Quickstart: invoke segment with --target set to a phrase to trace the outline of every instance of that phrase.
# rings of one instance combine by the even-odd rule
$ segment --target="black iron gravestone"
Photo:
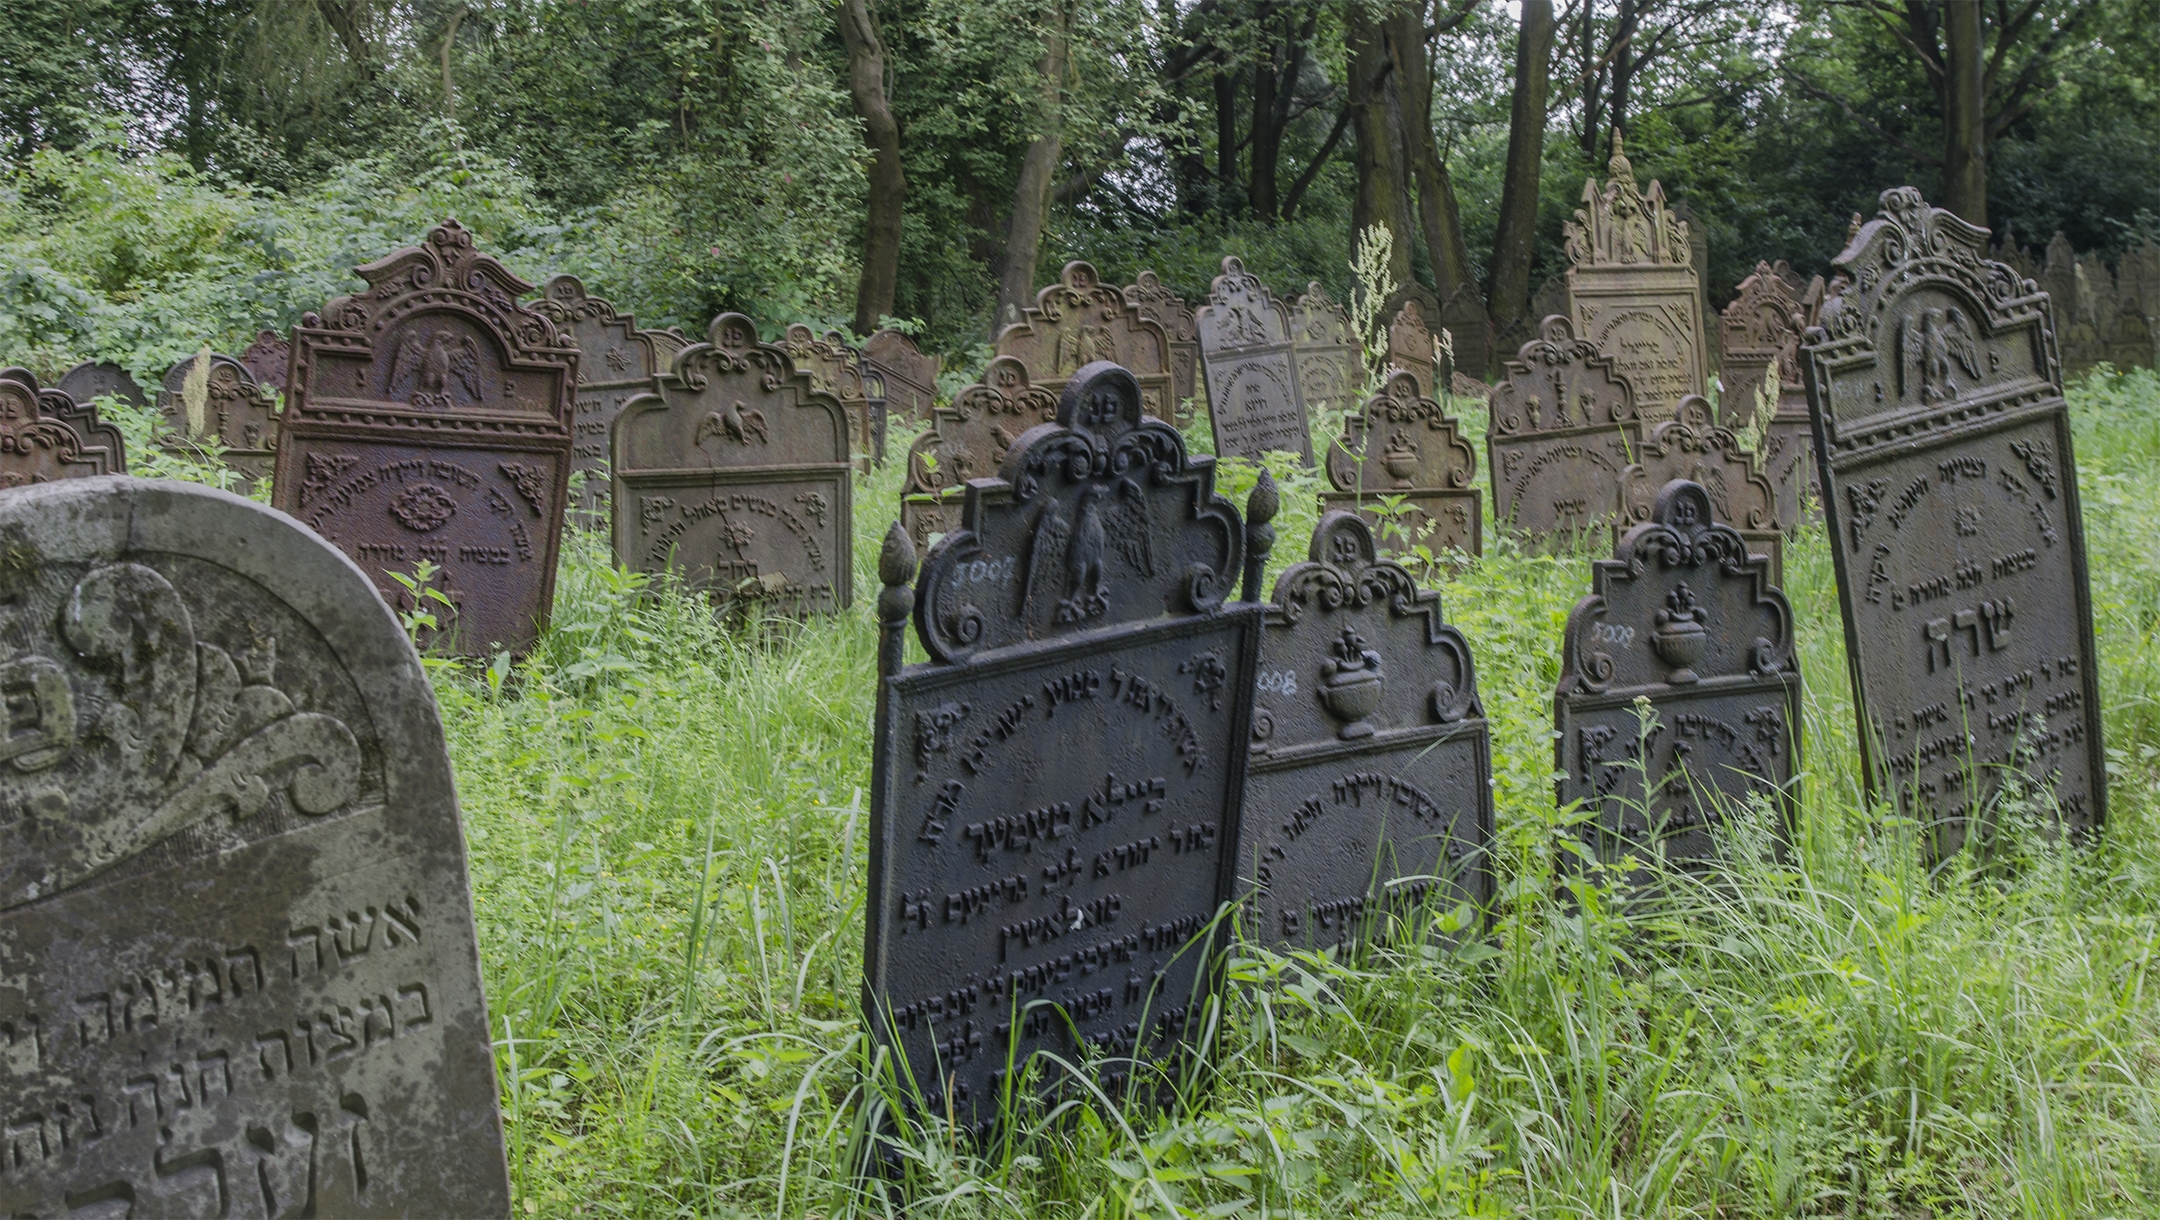
[[[69,395],[77,404],[91,406],[97,397],[110,396],[137,408],[149,405],[148,397],[127,371],[117,364],[109,362],[83,362],[74,366],[64,374],[54,388]]]
[[[1239,259],[1230,255],[1222,260],[1223,273],[1214,279],[1208,300],[1194,313],[1206,381],[1210,421],[1217,454],[1256,460],[1272,450],[1298,454],[1307,466],[1312,462],[1310,431],[1295,376],[1288,312],[1257,278],[1245,272]]]
[[[1141,317],[1155,320],[1164,327],[1170,342],[1171,392],[1176,401],[1176,418],[1181,421],[1191,417],[1191,403],[1195,396],[1200,354],[1200,343],[1194,311],[1183,299],[1162,283],[1153,270],[1142,270],[1135,283],[1122,290],[1127,301],[1137,309]]]
[[[1781,259],[1775,266],[1759,262],[1753,274],[1738,285],[1737,295],[1721,314],[1720,417],[1727,427],[1738,429],[1752,422],[1762,433],[1757,448],[1776,494],[1776,523],[1789,533],[1800,528],[1803,498],[1820,500],[1812,435],[1798,355],[1799,342],[1806,323],[1807,299],[1819,300],[1823,289],[1820,276],[1810,285],[1801,284]]]
[[[287,380],[290,357],[290,342],[274,330],[262,329],[255,340],[243,352],[239,359],[258,385],[274,392],[282,392]]]
[[[709,594],[729,619],[792,618],[844,608],[852,602],[852,492],[848,418],[839,401],[794,369],[783,348],[759,342],[753,321],[729,312],[712,321],[708,342],[684,349],[656,391],[630,399],[613,428],[613,540],[616,562],[647,572],[674,571]]]
[[[1363,351],[1345,310],[1328,295],[1320,283],[1314,280],[1291,307],[1291,332],[1299,391],[1308,413],[1354,410],[1364,395],[1365,367]]]
[[[1650,427],[1638,451],[1638,460],[1623,471],[1621,482],[1621,512],[1615,531],[1650,520],[1657,494],[1670,482],[1679,478],[1701,485],[1709,494],[1717,520],[1732,526],[1742,537],[1750,553],[1768,556],[1770,583],[1783,587],[1782,550],[1784,535],[1775,517],[1775,491],[1754,452],[1743,449],[1731,429],[1718,427],[1707,399],[1692,395],[1681,400],[1672,418]]]
[[[1399,551],[1421,542],[1436,553],[1447,547],[1473,555],[1482,553],[1481,495],[1474,486],[1475,452],[1453,417],[1419,387],[1413,374],[1399,371],[1359,411],[1345,418],[1345,430],[1330,446],[1325,470],[1332,490],[1323,492],[1323,502],[1330,507],[1355,509],[1378,527],[1382,539]]]
[[[1103,361],[1080,369],[1061,396],[1057,423],[1029,430],[1006,456],[1000,479],[969,484],[961,526],[933,546],[910,593],[914,548],[895,524],[881,558],[881,679],[875,744],[864,1008],[873,1035],[894,1045],[927,1110],[984,1133],[1039,1052],[1081,1063],[1083,1048],[1103,1052],[1097,1082],[1110,1094],[1156,1095],[1163,1065],[1186,1049],[1217,983],[1214,917],[1231,895],[1230,854],[1239,831],[1261,606],[1225,604],[1242,572],[1249,595],[1271,541],[1274,485],[1263,479],[1248,526],[1213,488],[1213,459],[1189,459],[1177,430],[1142,413],[1142,388],[1127,371]],[[929,663],[901,667],[909,606]],[[1062,1073],[1049,1069],[1036,1088],[1058,1089]]]
[[[565,274],[548,279],[532,308],[548,317],[580,351],[575,397],[576,409],[571,471],[582,476],[582,486],[569,505],[570,522],[589,528],[604,528],[609,522],[607,466],[611,428],[627,400],[650,389],[652,378],[668,371],[675,346],[637,327],[634,315],[619,314],[610,301],[589,295],[581,279]]]
[[[117,426],[100,421],[94,407],[56,390],[41,388],[32,373],[20,368],[0,369],[0,489],[64,479],[125,472],[124,440]]]
[[[1985,232],[1902,187],[1883,193],[1879,216],[1860,229],[1834,263],[1849,283],[1827,300],[1802,350],[1839,586],[1869,791],[1927,827],[1938,858],[1958,849],[1975,818],[1986,825],[2007,810],[2036,812],[2082,832],[2102,824],[2106,794],[2095,648],[2077,479],[2047,296],[2003,265],[1983,259]]]
[[[7,1129],[0,1206],[8,1215],[287,1216],[507,1215],[510,1199],[455,789],[432,691],[411,644],[362,572],[291,518],[222,492],[171,482],[96,477],[0,496],[9,659],[0,669],[11,720],[0,797],[12,814],[0,829],[0,1027]]]
[[[1431,398],[1435,392],[1437,369],[1434,338],[1418,300],[1414,298],[1404,301],[1389,323],[1388,359],[1391,369],[1410,373],[1416,378],[1418,394]]]
[[[1056,395],[1079,368],[1096,361],[1111,361],[1127,369],[1141,385],[1146,413],[1161,419],[1172,419],[1177,408],[1169,333],[1163,324],[1127,300],[1122,291],[1102,283],[1093,265],[1076,260],[1065,265],[1059,282],[1040,289],[1035,305],[1022,311],[1020,320],[1002,328],[995,337],[995,354],[1015,356],[1027,367],[1031,380]]]
[[[939,358],[923,354],[911,338],[898,330],[879,330],[864,342],[861,358],[866,377],[874,374],[883,380],[887,415],[897,412],[906,421],[919,422],[929,418],[935,402],[937,378],[942,362]]]
[[[222,461],[244,476],[244,487],[272,478],[276,457],[278,422],[274,394],[259,384],[244,364],[224,354],[210,353],[206,350],[171,367],[163,379],[156,403],[168,430],[159,439],[166,447],[201,452],[206,442],[223,446]]]
[[[1015,357],[1001,356],[992,359],[980,382],[957,393],[949,407],[935,410],[931,427],[910,448],[907,477],[902,490],[901,521],[915,545],[926,547],[930,534],[947,532],[958,524],[961,491],[969,479],[995,476],[1008,449],[1028,428],[1055,421],[1058,396],[1030,383],[1026,366]]]
[[[1618,511],[1621,477],[1641,443],[1633,389],[1612,360],[1587,341],[1576,339],[1565,317],[1545,318],[1539,339],[1523,346],[1490,394],[1487,440],[1496,525],[1533,543],[1568,547],[1585,537],[1604,534]]]
[[[1390,919],[1416,929],[1468,902],[1483,908],[1494,894],[1490,852],[1493,824],[1489,739],[1468,644],[1442,617],[1439,593],[1420,589],[1408,571],[1377,556],[1371,529],[1355,513],[1325,513],[1313,536],[1308,561],[1289,567],[1277,581],[1262,641],[1245,807],[1236,861],[1255,939],[1275,945],[1317,949],[1379,932]]]
[[[470,233],[448,220],[424,240],[356,270],[370,288],[332,300],[297,326],[282,423],[272,500],[353,557],[394,607],[436,616],[435,642],[466,655],[484,655],[499,647],[521,652],[538,636],[551,611],[572,437],[574,350],[548,319],[517,301],[532,287],[474,248]],[[390,574],[414,572],[422,561],[437,566],[433,584],[453,605],[417,599]]]
[[[1580,800],[1591,815],[1582,828],[1584,845],[1599,862],[1659,858],[1693,869],[1713,862],[1720,847],[1717,827],[1742,813],[1759,793],[1776,809],[1781,842],[1796,814],[1801,686],[1795,661],[1792,612],[1783,594],[1770,583],[1767,558],[1749,555],[1739,534],[1714,520],[1710,497],[1700,485],[1677,479],[1659,491],[1650,520],[1624,534],[1613,558],[1593,564],[1592,592],[1575,605],[1566,627],[1561,680],[1554,699],[1559,803]]]

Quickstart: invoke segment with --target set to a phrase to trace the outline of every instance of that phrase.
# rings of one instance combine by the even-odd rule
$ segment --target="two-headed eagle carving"
[[[1105,567],[1106,551],[1114,551],[1126,570],[1145,579],[1155,574],[1151,529],[1145,490],[1130,476],[1095,484],[1083,488],[1076,503],[1076,518],[1069,521],[1055,498],[1047,499],[1036,520],[1029,551],[1022,620],[1031,631],[1038,625],[1078,623],[1108,613],[1110,585]]]

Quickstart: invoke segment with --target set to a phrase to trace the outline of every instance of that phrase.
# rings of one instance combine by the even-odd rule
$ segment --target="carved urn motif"
[[[1331,715],[1344,723],[1338,731],[1338,738],[1352,740],[1372,735],[1375,730],[1367,719],[1379,706],[1385,677],[1378,652],[1366,648],[1364,641],[1353,628],[1346,627],[1321,666],[1322,680],[1316,695]]]
[[[1707,640],[1706,611],[1697,604],[1692,591],[1683,581],[1666,597],[1667,607],[1656,613],[1657,628],[1652,640],[1654,650],[1671,668],[1666,681],[1672,685],[1694,684],[1699,679],[1692,667],[1701,656]]]
[[[1417,470],[1420,456],[1417,445],[1400,430],[1396,430],[1390,438],[1384,450],[1382,459],[1383,465],[1398,486],[1409,486],[1411,477]]]

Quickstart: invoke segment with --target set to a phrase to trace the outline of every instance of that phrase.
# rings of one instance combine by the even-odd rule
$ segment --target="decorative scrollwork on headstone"
[[[1612,358],[1637,391],[1639,409],[1647,420],[1666,417],[1682,397],[1706,391],[1707,362],[1700,280],[1692,263],[1687,224],[1672,217],[1660,184],[1654,180],[1646,193],[1638,188],[1632,166],[1622,151],[1620,131],[1614,130],[1609,183],[1601,191],[1594,178],[1585,181],[1582,206],[1564,228],[1570,267],[1566,274],[1569,314],[1575,333]]]
[[[566,273],[547,280],[533,308],[547,316],[579,349],[572,471],[583,476],[581,489],[570,507],[572,521],[587,528],[604,528],[609,522],[607,470],[610,430],[628,399],[649,389],[653,377],[668,372],[675,346],[638,327],[634,315],[619,314],[611,301],[590,295],[582,281]]]
[[[1721,313],[1720,420],[1728,428],[1757,427],[1762,438],[1758,448],[1776,493],[1776,522],[1788,534],[1800,528],[1803,498],[1820,499],[1813,445],[1798,354],[1801,333],[1809,323],[1809,301],[1819,302],[1825,287],[1819,275],[1811,285],[1803,285],[1782,259],[1775,265],[1759,261],[1753,273],[1738,285],[1736,297]]]
[[[937,378],[943,362],[939,357],[924,354],[909,336],[899,330],[885,329],[875,333],[864,342],[860,358],[866,377],[874,375],[883,379],[888,413],[896,412],[907,421],[918,422],[929,419],[935,403]]]
[[[1496,525],[1535,543],[1570,546],[1584,537],[1605,532],[1617,515],[1622,474],[1640,445],[1641,429],[1633,388],[1611,359],[1589,342],[1576,338],[1565,317],[1546,317],[1539,339],[1523,346],[1489,396],[1488,446]]]
[[[1481,495],[1474,485],[1476,464],[1474,448],[1439,402],[1421,391],[1413,373],[1399,371],[1355,413],[1346,418],[1344,431],[1329,447],[1326,470],[1331,489],[1322,494],[1329,507],[1358,510],[1392,548],[1407,551],[1412,544],[1423,544],[1436,553],[1448,548],[1476,556],[1482,552]]]
[[[1168,334],[1171,357],[1171,392],[1175,401],[1175,418],[1181,422],[1191,416],[1191,402],[1195,398],[1200,360],[1200,343],[1193,308],[1162,282],[1153,270],[1141,270],[1134,284],[1123,287],[1123,294],[1142,316],[1160,323]]]
[[[1214,279],[1208,300],[1194,313],[1207,385],[1210,421],[1217,453],[1258,461],[1270,450],[1298,454],[1308,466],[1312,459],[1310,432],[1296,376],[1288,312],[1258,278],[1246,272],[1240,259],[1230,255],[1222,260],[1223,273]]]
[[[114,362],[86,362],[73,366],[60,379],[54,387],[80,405],[93,405],[96,398],[111,396],[131,406],[141,408],[149,405],[149,398],[126,370]]]
[[[1388,357],[1391,369],[1410,373],[1416,378],[1419,394],[1430,398],[1435,392],[1438,363],[1435,352],[1434,337],[1419,301],[1414,298],[1404,301],[1389,323]]]
[[[1756,454],[1743,448],[1732,430],[1717,426],[1709,403],[1698,395],[1682,399],[1673,418],[1652,426],[1639,451],[1637,460],[1622,473],[1620,528],[1649,521],[1659,490],[1677,478],[1701,485],[1709,496],[1718,519],[1733,526],[1754,553],[1768,556],[1770,583],[1782,586],[1782,545],[1784,536],[1776,517],[1775,491]]]
[[[243,487],[271,479],[275,466],[279,419],[272,391],[258,383],[244,363],[222,354],[208,352],[208,348],[170,368],[164,378],[156,402],[168,430],[159,438],[165,446],[199,451],[207,443],[222,447],[221,459],[244,477]]]
[[[1344,308],[1333,300],[1318,281],[1313,281],[1291,307],[1291,338],[1296,360],[1299,391],[1308,412],[1352,411],[1365,393],[1364,353]]]
[[[11,488],[55,480],[126,472],[124,439],[116,426],[100,420],[94,406],[80,403],[61,391],[41,388],[30,371],[20,368],[0,369],[0,488]]]
[[[970,479],[995,476],[1008,449],[1032,427],[1056,421],[1058,395],[1030,383],[1026,366],[1015,357],[994,357],[980,381],[956,394],[950,407],[935,410],[931,427],[909,448],[907,477],[902,490],[902,521],[915,545],[926,547],[930,533],[943,533],[958,522],[961,490]]]
[[[1145,411],[1156,418],[1171,419],[1175,411],[1170,335],[1162,323],[1145,315],[1116,288],[1102,283],[1094,267],[1083,260],[1067,263],[1058,282],[1039,290],[1035,305],[1021,311],[1021,318],[1000,330],[995,339],[995,354],[1012,356],[1024,362],[1032,382],[1058,394],[1081,366],[1107,360],[1127,369],[1141,387]]]

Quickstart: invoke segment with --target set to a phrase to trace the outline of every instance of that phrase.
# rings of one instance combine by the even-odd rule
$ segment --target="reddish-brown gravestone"
[[[1803,499],[1819,499],[1812,437],[1798,357],[1799,338],[1807,322],[1808,300],[1819,302],[1823,289],[1820,276],[1812,285],[1802,285],[1781,259],[1775,266],[1759,262],[1753,274],[1738,285],[1737,295],[1721,314],[1720,419],[1726,426],[1737,430],[1752,424],[1760,430],[1761,442],[1756,446],[1776,493],[1776,522],[1787,533],[1799,529]]]
[[[949,531],[958,524],[959,494],[970,479],[995,476],[1009,447],[1032,426],[1055,421],[1058,396],[1029,382],[1026,366],[1014,357],[994,357],[980,382],[957,393],[950,407],[936,409],[931,428],[911,446],[902,494],[901,523],[917,547],[927,546],[930,535]]]
[[[271,478],[275,465],[279,422],[273,392],[259,384],[242,362],[206,350],[173,366],[165,376],[156,402],[168,430],[159,439],[168,448],[200,451],[205,444],[223,446],[222,461],[243,476],[242,490]]]
[[[520,652],[534,641],[550,615],[571,452],[576,350],[546,317],[518,302],[533,287],[475,248],[471,235],[453,220],[429,232],[424,242],[357,269],[369,288],[331,301],[297,327],[272,500],[353,557],[394,607],[436,617],[435,642],[465,655],[484,655],[498,647]],[[450,607],[411,594],[391,573],[410,574],[423,562],[435,565],[434,587],[450,599]]]
[[[1614,130],[1609,184],[1601,191],[1593,178],[1585,182],[1582,207],[1564,227],[1570,265],[1566,281],[1573,332],[1616,361],[1617,370],[1635,387],[1638,408],[1646,419],[1667,417],[1683,396],[1705,393],[1707,368],[1699,278],[1693,265],[1687,225],[1671,216],[1660,184],[1654,180],[1646,194],[1637,188],[1632,166],[1622,152],[1620,133]]]
[[[1195,398],[1200,346],[1194,311],[1184,300],[1162,283],[1152,269],[1139,272],[1136,283],[1123,288],[1124,295],[1143,317],[1160,322],[1169,336],[1171,358],[1172,393],[1176,401],[1176,419],[1183,421],[1191,416],[1190,402]]]
[[[581,487],[570,506],[571,522],[589,528],[604,528],[609,521],[607,467],[611,426],[630,397],[649,390],[653,377],[666,372],[678,347],[672,335],[641,330],[632,315],[618,314],[611,301],[589,295],[582,281],[567,273],[548,280],[533,308],[547,316],[579,349],[572,472],[582,475]]]
[[[274,330],[264,329],[259,331],[256,339],[243,352],[239,359],[258,385],[275,392],[281,392],[286,384],[290,359],[290,342]]]
[[[1717,426],[1709,402],[1698,395],[1682,399],[1673,418],[1648,427],[1636,461],[1622,473],[1620,518],[1616,530],[1649,521],[1660,490],[1677,478],[1703,486],[1718,520],[1735,528],[1751,553],[1768,557],[1770,583],[1782,587],[1782,546],[1784,535],[1775,518],[1775,491],[1754,452],[1743,449],[1732,430]]]
[[[60,391],[41,388],[30,371],[19,368],[0,369],[0,489],[63,479],[125,472],[124,439],[116,426],[100,421],[93,406],[79,403]]]
[[[866,377],[874,375],[882,379],[888,415],[894,413],[911,422],[920,422],[929,418],[935,402],[937,378],[942,362],[938,357],[925,355],[910,337],[898,330],[886,329],[877,332],[864,342],[861,358]]]
[[[1389,325],[1388,357],[1391,368],[1412,374],[1416,378],[1418,393],[1428,398],[1435,394],[1437,363],[1433,336],[1418,300],[1405,300]]]
[[[1160,419],[1172,419],[1176,409],[1170,335],[1163,324],[1147,316],[1117,289],[1103,284],[1092,264],[1078,260],[1065,265],[1059,282],[1040,289],[1035,305],[1023,310],[1020,320],[1003,328],[996,337],[995,354],[1015,356],[1027,367],[1031,382],[1057,395],[1078,368],[1095,361],[1111,361],[1128,370],[1140,385],[1145,413]]]
[[[808,326],[797,324],[788,326],[781,341],[796,372],[808,376],[813,389],[837,398],[848,416],[850,444],[859,469],[866,471],[883,460],[884,420],[873,410],[858,355],[836,330],[819,339]]]
[[[1330,445],[1326,468],[1331,489],[1323,493],[1323,502],[1331,508],[1356,509],[1374,525],[1386,545],[1399,552],[1421,543],[1435,553],[1452,548],[1475,556],[1483,550],[1480,494],[1474,485],[1475,452],[1455,421],[1431,396],[1421,392],[1413,374],[1397,371],[1361,409],[1345,418],[1345,432]]]
[[[794,617],[846,608],[852,601],[852,479],[849,461],[849,418],[837,399],[794,369],[784,348],[759,342],[754,322],[741,314],[726,313],[712,322],[708,342],[684,349],[655,391],[630,400],[613,432],[613,544],[617,562],[647,572],[674,571],[709,594],[730,621]]]
[[[1296,361],[1297,383],[1307,413],[1354,410],[1365,394],[1365,365],[1363,352],[1346,312],[1326,292],[1320,283],[1314,280],[1291,307],[1291,338]]]
[[[1214,279],[1209,298],[1195,313],[1207,386],[1210,420],[1217,454],[1257,460],[1271,450],[1296,454],[1309,466],[1312,460],[1310,433],[1296,379],[1287,311],[1258,279],[1244,271],[1241,260],[1232,256],[1222,259],[1223,273]]]
[[[1545,318],[1539,339],[1523,346],[1490,394],[1487,439],[1496,525],[1534,544],[1570,547],[1588,536],[1603,536],[1617,515],[1622,474],[1640,447],[1641,431],[1632,387],[1616,369],[1614,360],[1573,334],[1564,316]]]

